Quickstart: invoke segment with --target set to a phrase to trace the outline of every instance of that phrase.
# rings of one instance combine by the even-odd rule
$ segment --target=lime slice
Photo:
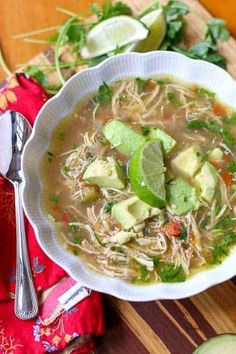
[[[148,36],[145,39],[131,45],[127,47],[126,51],[146,52],[158,49],[164,38],[166,33],[166,24],[165,17],[164,13],[162,9],[158,9],[153,11],[152,11],[140,18],[140,21],[144,23],[150,31]]]
[[[86,42],[85,46],[82,48],[80,53],[82,58],[87,59],[93,58],[113,51],[119,47],[122,47],[132,43],[137,42],[144,39],[148,36],[149,31],[145,25],[140,21],[129,16],[116,16],[101,22],[90,30],[87,35]]]
[[[137,18],[139,19],[145,15],[157,9],[160,9],[161,7],[161,5],[159,1],[154,1],[152,2],[142,9],[142,11],[138,14]]]
[[[138,148],[134,154],[131,158],[129,166],[129,176],[131,184],[132,189],[139,198],[148,204],[155,207],[161,207],[165,205],[166,198],[165,183],[165,169],[163,161],[163,157],[162,153],[161,144],[159,141],[148,141]]]

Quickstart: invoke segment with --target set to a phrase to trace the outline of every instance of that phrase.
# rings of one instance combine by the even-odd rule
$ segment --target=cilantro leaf
[[[138,86],[139,90],[144,90],[145,86],[146,86],[147,80],[137,77],[136,79],[135,77],[135,80]]]
[[[97,23],[102,21],[111,17],[122,15],[132,15],[132,11],[128,5],[120,1],[114,3],[114,4],[107,0],[105,0],[102,5],[102,7],[94,3],[91,7],[91,11],[97,15]]]
[[[106,104],[110,102],[112,95],[112,91],[108,85],[104,82],[104,84],[99,87],[97,96],[96,97],[97,102],[101,104]]]
[[[180,225],[181,233],[179,237],[180,239],[184,241],[187,240],[187,236],[188,236],[187,232],[187,228],[182,224]]]
[[[75,234],[78,230],[78,226],[76,225],[69,225],[68,230],[69,233]]]
[[[50,200],[54,205],[57,205],[59,202],[59,197],[56,195],[51,195]]]
[[[162,282],[182,282],[186,280],[186,276],[184,272],[183,271],[182,267],[175,267],[175,265],[170,263],[165,263],[161,262],[158,267],[158,273],[160,277]]]
[[[207,98],[210,97],[214,98],[215,97],[215,93],[210,91],[206,89],[201,87],[202,88],[198,88],[196,91],[196,95],[199,97]]]
[[[222,126],[214,122],[208,122],[200,120],[193,120],[189,122],[188,121],[187,126],[190,129],[206,128],[211,131],[211,132],[220,134],[226,143],[226,144],[231,145],[234,143],[234,139],[230,132]]]
[[[236,161],[231,161],[228,166],[227,168],[228,172],[232,173],[236,173]]]
[[[150,130],[150,128],[148,127],[141,127],[141,131],[143,136],[147,136],[149,134]]]
[[[30,65],[28,66],[27,66],[25,70],[24,70],[26,74],[34,78],[38,83],[44,87],[47,85],[47,79],[43,72],[39,69],[37,65]]]
[[[216,41],[217,40],[226,41],[228,40],[230,36],[229,32],[225,27],[225,21],[221,19],[215,18],[213,19],[207,23],[207,37],[210,36],[212,40]]]
[[[236,124],[236,112],[233,112],[230,117],[225,117],[224,119],[224,123],[229,124]]]
[[[111,202],[107,202],[104,206],[103,208],[104,212],[109,213],[107,212],[111,212],[112,208],[117,202],[118,201],[113,201]]]

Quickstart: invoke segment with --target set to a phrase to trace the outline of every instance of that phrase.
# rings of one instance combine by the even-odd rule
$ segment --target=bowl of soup
[[[236,237],[236,85],[228,73],[209,63],[191,59],[176,53],[159,51],[144,54],[130,53],[119,55],[107,60],[95,67],[84,70],[71,78],[57,95],[48,101],[39,113],[30,139],[26,147],[23,158],[24,188],[23,195],[25,211],[34,229],[39,244],[49,257],[63,268],[75,279],[90,288],[128,300],[143,301],[158,299],[176,299],[193,295],[213,285],[224,281],[235,275]]]

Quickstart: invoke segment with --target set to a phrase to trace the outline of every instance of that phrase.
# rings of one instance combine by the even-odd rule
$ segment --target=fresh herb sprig
[[[225,20],[215,18],[208,22],[204,38],[203,40],[187,48],[183,46],[184,38],[184,33],[186,22],[184,16],[189,13],[189,8],[184,4],[178,1],[170,0],[164,8],[165,13],[167,21],[167,30],[165,38],[161,47],[162,50],[170,50],[178,52],[186,55],[192,58],[205,60],[215,64],[225,69],[226,67],[226,60],[222,55],[218,53],[217,41],[225,41],[229,39],[229,33],[225,26]]]
[[[214,133],[220,134],[227,145],[231,145],[234,143],[234,139],[230,132],[225,128],[217,123],[216,123],[212,121],[206,121],[200,120],[194,119],[196,120],[189,121],[187,124],[188,129],[195,130],[193,129],[205,128]]]
[[[95,3],[90,7],[91,18],[88,13],[85,17],[64,10],[65,14],[72,15],[62,25],[58,27],[57,32],[48,38],[47,42],[51,44],[53,48],[55,58],[54,63],[47,66],[44,65],[45,69],[40,65],[26,66],[25,72],[36,79],[50,94],[54,94],[59,90],[66,80],[66,77],[63,69],[69,68],[73,70],[79,65],[84,65],[92,66],[96,65],[107,58],[111,54],[108,53],[99,57],[87,60],[81,59],[79,52],[86,42],[86,36],[90,29],[100,22],[112,17],[122,15],[133,16],[131,8],[121,1],[113,3],[109,0],[105,0],[101,6]],[[204,40],[188,48],[184,47],[185,28],[186,22],[185,17],[190,11],[188,7],[180,1],[174,0],[169,0],[167,4],[163,6],[158,2],[152,3],[152,5],[140,13],[138,18],[158,8],[162,7],[167,21],[167,29],[165,38],[160,49],[165,50],[170,50],[186,54],[188,57],[206,60],[224,68],[226,67],[225,58],[218,52],[217,41],[226,41],[229,37],[229,33],[225,27],[224,21],[220,19],[214,19],[208,22]],[[61,60],[61,55],[65,46],[70,49],[71,53],[75,58],[73,61],[65,63]],[[52,86],[47,79],[47,73],[56,69],[60,83]],[[112,54],[120,53],[120,48]]]

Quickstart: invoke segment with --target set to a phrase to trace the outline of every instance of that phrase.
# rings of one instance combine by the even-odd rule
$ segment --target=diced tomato
[[[213,112],[215,115],[223,117],[227,115],[227,111],[226,110],[221,104],[217,103],[215,103],[213,108]]]
[[[61,214],[61,221],[67,223],[70,221],[70,214],[66,212],[65,212]]]
[[[224,170],[220,172],[220,174],[226,185],[227,186],[231,186],[233,184],[233,180],[232,175],[228,172]]]
[[[173,237],[177,237],[180,236],[181,232],[181,227],[182,223],[180,222],[173,222],[166,224],[164,227],[164,231],[168,237],[175,236]]]
[[[156,88],[157,84],[153,81],[151,80],[149,80],[147,81],[145,87],[146,85],[147,90],[152,91]]]

